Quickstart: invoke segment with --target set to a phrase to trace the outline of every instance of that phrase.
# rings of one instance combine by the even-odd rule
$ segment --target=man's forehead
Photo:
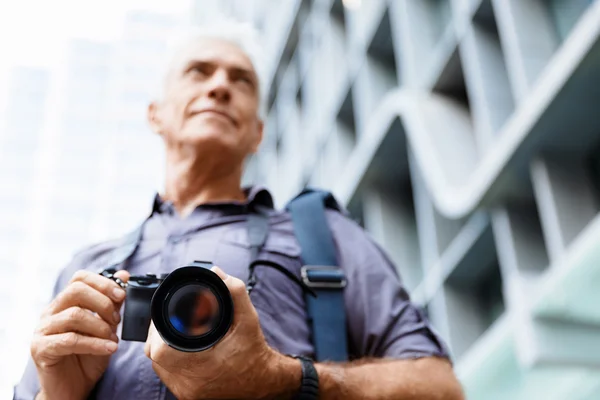
[[[191,63],[199,61],[206,62],[216,62],[229,67],[243,68],[248,70],[255,71],[255,69],[250,58],[242,48],[236,43],[224,39],[212,38],[198,38],[200,39],[191,40],[183,45],[174,58],[172,65],[173,69],[180,70],[185,68]]]

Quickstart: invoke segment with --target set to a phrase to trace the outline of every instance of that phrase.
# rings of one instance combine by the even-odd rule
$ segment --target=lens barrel
[[[155,291],[151,303],[151,315],[156,329],[166,343],[177,350],[188,352],[203,351],[213,346],[225,336],[231,326],[233,318],[233,303],[229,290],[221,278],[209,269],[213,264],[202,262],[195,262],[189,265],[176,269],[165,278]]]

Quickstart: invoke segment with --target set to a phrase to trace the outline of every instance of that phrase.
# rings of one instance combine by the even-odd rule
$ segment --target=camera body
[[[191,352],[205,350],[215,345],[229,331],[233,318],[233,302],[228,289],[220,277],[210,270],[212,262],[195,261],[166,274],[159,276],[152,274],[131,276],[126,284],[114,277],[114,270],[105,270],[100,274],[113,280],[126,289],[122,332],[121,336],[122,340],[145,342],[147,339],[150,322],[153,321],[157,331],[168,345],[181,351]]]
[[[151,319],[151,312],[152,298],[156,290],[164,280],[153,274],[145,274],[147,275],[135,276],[130,277],[126,287],[126,298],[121,336],[122,340],[146,342]]]

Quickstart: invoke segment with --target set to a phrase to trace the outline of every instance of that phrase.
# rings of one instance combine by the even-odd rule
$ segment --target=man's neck
[[[197,158],[193,160],[170,157],[167,153],[167,162],[165,192],[161,197],[166,201],[171,201],[180,216],[184,217],[190,214],[197,206],[208,203],[235,201],[246,201],[246,196],[241,187],[241,179],[242,171],[241,167],[232,171],[225,171],[221,168],[201,162]]]

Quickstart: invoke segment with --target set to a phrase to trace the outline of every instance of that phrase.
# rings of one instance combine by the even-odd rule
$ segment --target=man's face
[[[238,46],[228,41],[217,39],[202,39],[189,44],[174,61],[166,80],[164,96],[162,101],[150,104],[148,116],[151,126],[168,144],[183,145],[191,145],[201,150],[203,154],[217,153],[223,161],[242,162],[247,155],[255,152],[262,138],[262,121],[258,118],[259,92],[257,75],[249,58]]]

